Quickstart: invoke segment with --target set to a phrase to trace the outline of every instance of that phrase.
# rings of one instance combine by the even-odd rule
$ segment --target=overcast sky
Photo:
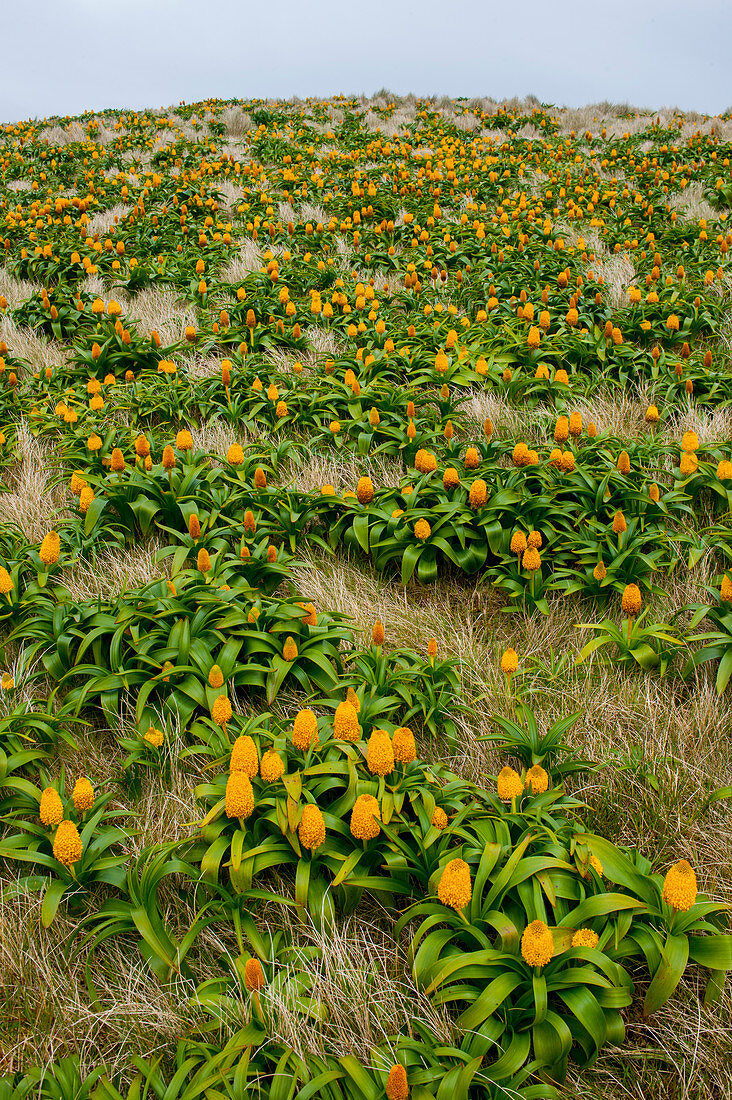
[[[543,0],[370,0],[340,4],[331,0],[73,0],[3,0],[0,9],[0,121],[79,113],[87,109],[160,107],[207,98],[317,96],[374,92],[384,86],[397,93],[505,96],[534,94],[545,102],[577,106],[606,99],[647,107],[676,106],[713,114],[732,106],[732,2],[728,0],[615,0],[573,4]]]

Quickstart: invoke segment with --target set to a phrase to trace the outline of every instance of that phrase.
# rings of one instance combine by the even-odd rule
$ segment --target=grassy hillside
[[[0,963],[0,1098],[264,1097],[275,1100],[732,1097],[730,1006],[730,679],[732,675],[732,119],[597,105],[576,112],[529,101],[419,99],[382,93],[370,100],[210,102],[145,112],[115,111],[0,126]]]

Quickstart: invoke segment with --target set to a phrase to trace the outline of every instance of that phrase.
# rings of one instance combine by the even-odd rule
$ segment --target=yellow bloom
[[[317,614],[315,606],[311,603],[304,604],[303,602],[298,605],[307,613],[303,616],[302,621],[305,625],[313,626],[317,626]]]
[[[445,905],[459,911],[470,903],[472,896],[472,887],[470,869],[467,863],[459,857],[448,862],[442,872],[438,885],[437,893],[440,901]]]
[[[528,546],[524,552],[522,558],[522,568],[530,572],[538,571],[541,566],[541,559],[538,550],[532,546]]]
[[[214,702],[211,712],[212,719],[217,724],[224,727],[232,717],[232,709],[231,704],[226,695],[219,695]]]
[[[603,562],[601,560],[595,567],[593,571],[593,576],[599,583],[607,577],[607,570]]]
[[[680,457],[680,472],[682,476],[689,476],[697,472],[698,466],[698,459],[696,453],[683,451]]]
[[[39,549],[39,557],[44,565],[50,565],[58,562],[60,554],[60,536],[55,530],[51,530],[44,538]]]
[[[227,450],[226,458],[229,463],[233,465],[241,465],[245,460],[245,456],[242,447],[237,443],[232,443]]]
[[[512,536],[510,544],[510,550],[512,554],[521,555],[527,549],[528,543],[525,533],[517,529]]]
[[[448,819],[446,812],[442,807],[436,806],[431,821],[431,825],[436,828],[441,830],[447,827]]]
[[[437,460],[434,454],[424,449],[419,449],[416,454],[414,462],[414,467],[422,474],[434,472],[437,467]]]
[[[624,533],[627,529],[627,525],[624,514],[620,509],[614,515],[612,527],[614,533],[618,535]]]
[[[114,472],[122,472],[125,468],[125,460],[121,450],[118,448],[114,448],[111,455],[110,468]]]
[[[187,451],[193,449],[193,440],[190,431],[183,429],[177,433],[175,442],[176,448],[180,451]]]
[[[208,683],[212,688],[217,689],[223,686],[224,678],[221,670],[218,664],[214,664],[211,669],[208,678]]]
[[[645,415],[645,421],[650,424],[655,424],[659,422],[660,416],[658,408],[654,405],[650,405],[647,409]]]
[[[660,499],[660,491],[659,487],[656,483],[652,483],[649,487],[649,497],[654,503],[658,503]]]
[[[150,726],[144,736],[144,740],[156,748],[158,748],[162,746],[164,739],[164,733],[152,726]]]
[[[487,483],[482,479],[476,479],[471,485],[469,493],[469,503],[472,509],[478,509],[486,505],[487,499]]]
[[[372,502],[374,498],[374,490],[372,482],[369,477],[364,476],[360,478],[357,484],[357,498],[360,504],[366,505]]]
[[[353,687],[349,686],[347,690],[346,701],[352,705],[357,713],[359,713],[361,708],[360,700],[356,692]]]
[[[697,894],[697,882],[695,872],[687,860],[681,860],[674,864],[667,873],[664,881],[662,895],[664,902],[675,910],[684,912],[689,910],[696,902]]]
[[[417,756],[415,740],[412,731],[407,727],[400,727],[395,730],[392,739],[392,744],[394,757],[395,761],[405,764],[409,763],[415,760]]]
[[[371,735],[368,742],[366,759],[367,767],[372,774],[383,776],[388,775],[394,770],[395,756],[391,739],[385,730],[374,730]]]
[[[617,464],[618,471],[625,475],[630,474],[631,470],[630,458],[626,450],[622,450],[620,453]]]
[[[294,639],[292,636],[287,636],[283,648],[283,659],[288,662],[292,662],[296,660],[298,656],[298,649]]]
[[[571,413],[569,420],[569,432],[572,437],[576,438],[580,436],[582,432],[582,416],[580,412],[576,411]]]
[[[520,775],[513,768],[506,766],[501,771],[497,777],[497,791],[500,801],[509,802],[523,794],[524,788]]]
[[[502,656],[500,664],[501,670],[506,676],[511,675],[517,671],[518,665],[518,653],[512,648],[508,648]]]
[[[57,790],[49,786],[44,789],[41,796],[39,812],[40,819],[43,825],[47,827],[54,827],[58,825],[63,818],[64,811],[62,802]]]
[[[82,851],[82,842],[77,827],[73,822],[66,820],[59,823],[53,843],[53,855],[56,860],[66,866],[70,867],[81,859]]]
[[[0,594],[6,595],[10,593],[14,586],[9,573],[4,567],[0,567]]]
[[[623,613],[631,617],[635,617],[640,610],[642,602],[641,594],[637,585],[631,583],[625,586],[622,597],[621,604]]]
[[[262,755],[260,770],[261,778],[267,782],[274,782],[280,779],[285,771],[285,765],[280,754],[271,749]]]
[[[556,423],[554,434],[554,441],[560,444],[566,442],[569,437],[569,422],[567,416],[559,416]]]
[[[599,942],[599,937],[595,931],[589,928],[582,928],[574,933],[571,943],[571,947],[584,947],[593,949],[596,948]]]
[[[241,735],[235,740],[231,754],[229,768],[230,772],[240,771],[245,773],[251,779],[259,773],[259,759],[256,746],[250,735]]]
[[[456,487],[459,483],[459,475],[457,470],[453,467],[447,467],[444,472],[443,477],[443,488],[447,491]]]
[[[532,794],[537,794],[545,792],[548,789],[549,777],[544,768],[537,764],[531,767],[527,772],[525,778],[525,787],[530,788]]]
[[[381,813],[377,799],[369,794],[363,794],[357,798],[351,813],[350,828],[351,833],[356,839],[369,840],[377,836],[380,830]]]
[[[547,925],[542,920],[535,920],[528,925],[523,934],[521,941],[521,954],[528,965],[543,967],[550,961],[554,954],[554,943],[552,934]]]
[[[732,462],[726,459],[722,459],[718,464],[716,473],[719,480],[732,480]]]
[[[95,499],[95,495],[90,486],[86,486],[81,492],[79,498],[79,509],[82,514],[86,514],[89,508]]]
[[[297,713],[293,726],[293,742],[297,748],[304,752],[310,748],[311,744],[316,748],[319,743],[319,737],[317,725],[317,719],[312,709],[303,709]]]
[[[92,808],[95,800],[94,788],[88,778],[84,777],[80,777],[75,784],[72,795],[74,805],[78,813],[83,814]]]
[[[351,742],[357,742],[361,735],[361,727],[358,721],[357,711],[353,705],[346,700],[338,704],[334,716],[333,725],[335,737]]]
[[[264,988],[266,981],[261,964],[257,958],[250,958],[245,962],[244,972],[245,988],[250,992],[259,992]]]
[[[227,781],[225,796],[225,812],[227,817],[244,819],[250,816],[254,808],[254,797],[250,777],[243,771],[233,771]]]
[[[732,603],[732,580],[726,573],[722,578],[720,590],[720,602]]]
[[[415,537],[419,540],[424,542],[431,536],[431,528],[429,523],[424,519],[420,519],[415,523],[414,530]]]
[[[385,1091],[387,1100],[408,1100],[409,1094],[409,1087],[405,1068],[402,1065],[396,1064],[390,1068],[387,1079]]]
[[[307,804],[303,810],[298,830],[298,836],[303,847],[313,851],[324,843],[326,835],[325,823],[321,812],[318,806],[314,804]]]
[[[699,440],[697,434],[692,431],[687,431],[682,438],[682,450],[689,452],[696,452],[699,448]]]
[[[385,634],[384,627],[381,620],[377,620],[372,631],[372,644],[375,646],[380,646],[384,643]]]
[[[208,552],[204,547],[198,550],[197,559],[197,569],[204,574],[210,571],[212,567],[210,557]]]

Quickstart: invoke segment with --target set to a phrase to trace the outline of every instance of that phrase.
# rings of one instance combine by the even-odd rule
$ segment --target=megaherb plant
[[[557,702],[583,675],[590,691],[631,676],[633,692],[665,676],[670,697],[681,700],[711,673],[719,695],[730,690],[732,453],[719,412],[732,398],[721,331],[728,308],[730,157],[722,126],[632,112],[573,130],[560,110],[533,102],[398,100],[386,92],[366,106],[357,99],[182,104],[171,112],[122,111],[0,126],[0,243],[7,277],[0,295],[0,815],[0,892],[9,904],[39,893],[42,937],[60,909],[82,925],[65,950],[86,953],[84,991],[101,1049],[91,1072],[74,1041],[14,1032],[13,1003],[0,1024],[0,1049],[13,1051],[0,1099],[241,1096],[296,1100],[541,1100],[559,1096],[570,1059],[585,1067],[623,1047],[628,1018],[660,1009],[693,963],[712,1003],[732,962],[725,908],[699,891],[689,858],[666,867],[590,831],[588,812],[562,782],[597,765],[582,758],[582,720]],[[317,971],[344,915],[378,914],[393,952],[363,975],[369,1001],[407,966],[420,1011],[356,1038],[338,1035]],[[452,601],[439,646],[425,635],[413,653],[379,620],[363,643],[348,618],[318,595],[333,557],[363,566],[381,615],[399,598],[416,626],[429,589],[449,578]],[[109,951],[137,951],[137,970],[186,1017],[175,1037],[150,1029],[121,1054],[103,968]],[[499,691],[481,655],[495,633],[539,638],[529,655],[504,646]],[[484,739],[509,758],[493,782],[469,739],[479,720]],[[477,608],[473,654],[450,645],[450,621]],[[702,605],[694,592],[661,617],[655,601],[689,591],[693,579],[719,578]],[[319,550],[312,588],[294,583],[292,563]],[[591,639],[550,631],[566,603]],[[479,679],[478,717],[462,694],[461,666]],[[639,746],[626,747],[636,775],[649,772]],[[690,842],[668,828],[665,840],[682,855]],[[131,839],[154,828],[157,841],[137,851]],[[301,943],[307,924],[317,927],[322,946]]]

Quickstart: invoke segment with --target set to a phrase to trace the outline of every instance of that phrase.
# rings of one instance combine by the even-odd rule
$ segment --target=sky
[[[654,108],[670,105],[714,115],[732,106],[732,67],[729,63],[732,23],[731,0],[616,0],[573,5],[536,0],[497,3],[493,0],[379,0],[341,5],[331,0],[215,0],[13,0],[3,0],[0,27],[0,122],[81,113],[89,109],[162,107],[209,98],[280,98],[372,93],[384,87],[398,94],[507,97],[534,94],[543,102],[575,107],[604,100]]]

